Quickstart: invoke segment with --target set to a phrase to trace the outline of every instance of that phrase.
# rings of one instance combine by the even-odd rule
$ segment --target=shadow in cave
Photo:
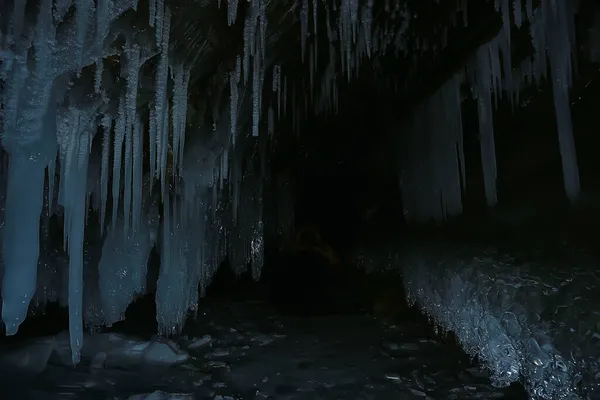
[[[291,338],[312,335],[325,343],[335,344],[331,336],[337,337],[344,330],[339,327],[332,329],[338,322],[356,335],[383,335],[393,326],[411,333],[393,334],[392,339],[400,341],[399,346],[414,346],[420,340],[441,343],[448,352],[459,355],[463,363],[469,365],[468,359],[462,352],[452,335],[440,338],[419,310],[407,306],[400,276],[396,272],[368,274],[353,262],[352,251],[364,243],[373,244],[385,240],[400,226],[395,200],[372,205],[368,198],[352,203],[340,203],[340,198],[349,194],[342,189],[357,178],[348,175],[346,179],[339,179],[325,195],[327,202],[322,202],[320,212],[312,214],[312,218],[304,218],[315,204],[307,199],[299,207],[298,226],[318,225],[324,242],[329,243],[340,259],[335,263],[318,251],[296,250],[285,248],[280,252],[272,248],[267,251],[262,279],[258,283],[252,280],[249,264],[247,271],[237,277],[226,262],[221,265],[199,306],[200,318],[190,317],[183,333],[191,338],[210,332],[216,338],[209,323],[216,321],[231,330],[241,330],[239,316],[230,310],[258,300],[266,304],[267,311],[259,309],[258,316],[250,313],[240,315],[244,321],[261,320],[261,313],[276,311],[276,317],[292,326]],[[124,320],[103,331],[123,333],[145,339],[153,338],[157,331],[155,295],[145,295],[135,300],[127,309]],[[43,315],[36,315],[26,320],[16,337],[6,339],[8,344],[18,340],[56,334],[68,327],[68,316],[66,310],[52,303]],[[158,253],[153,249],[149,262],[147,289],[154,293],[160,261]],[[375,198],[398,199],[398,193],[386,192],[386,184],[377,184],[368,191]],[[521,386],[515,385],[506,391],[509,398],[519,399],[526,397]],[[337,347],[327,352],[332,361],[346,357]],[[367,340],[355,342],[366,348],[373,344]],[[376,361],[365,361],[360,367],[368,369]],[[355,347],[343,350],[350,353],[366,351]],[[314,245],[315,237],[300,239]],[[428,364],[437,364],[437,358],[433,355]],[[287,347],[282,347],[279,352],[293,352]],[[324,193],[317,190],[308,193]],[[359,318],[348,320],[346,316]],[[471,361],[474,370],[478,366]],[[369,217],[362,216],[366,210]],[[378,341],[374,346],[383,346]]]

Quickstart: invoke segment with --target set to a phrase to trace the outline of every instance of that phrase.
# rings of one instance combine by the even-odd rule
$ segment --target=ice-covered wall
[[[258,113],[256,96],[247,96],[239,61],[231,76],[232,97],[212,104],[212,127],[201,116],[187,118],[191,67],[171,52],[171,10],[163,1],[150,1],[149,21],[140,21],[137,1],[90,0],[29,2],[17,0],[1,2],[2,14],[0,79],[2,83],[1,133],[2,185],[2,316],[8,335],[14,334],[27,315],[33,297],[38,307],[55,300],[68,307],[73,360],[76,364],[82,344],[83,325],[109,325],[122,319],[129,302],[145,292],[148,261],[152,248],[157,246],[162,258],[156,291],[158,320],[161,334],[179,333],[189,310],[196,310],[197,300],[228,251],[228,246],[238,251],[235,267],[242,270],[250,260],[258,279],[263,257],[261,183],[269,171],[245,167],[248,141],[233,146],[237,127],[242,127],[249,107]],[[248,61],[253,53],[256,78],[263,60],[265,35],[254,29],[251,33],[264,42],[252,42],[244,53],[244,74],[248,76]],[[52,241],[47,223],[55,213],[64,224],[64,256]],[[264,145],[258,151],[264,159],[267,149]],[[153,27],[153,36],[143,27]]]
[[[418,106],[403,129],[407,136],[401,147],[401,180],[405,213],[408,219],[418,222],[441,221],[462,211],[461,193],[466,187],[461,108],[462,99],[461,84],[466,82],[477,104],[480,148],[486,200],[489,207],[495,206],[497,202],[496,184],[497,174],[493,116],[495,106],[503,95],[508,97],[513,108],[520,105],[519,92],[528,86],[541,84],[543,79],[551,79],[552,85],[565,190],[570,201],[577,201],[580,194],[578,166],[573,138],[569,95],[574,73],[572,65],[575,56],[574,9],[573,2],[542,0],[540,6],[534,10],[532,0],[524,1],[494,0],[503,21],[503,26],[497,36],[477,50],[469,62],[428,99]],[[529,25],[531,41],[534,52],[517,65],[512,64],[511,51],[511,27],[521,28],[527,20]]]

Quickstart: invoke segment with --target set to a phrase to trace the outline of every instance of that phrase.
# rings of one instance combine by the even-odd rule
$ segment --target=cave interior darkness
[[[258,139],[252,135],[252,89],[240,107],[237,148],[225,146],[235,158],[242,171],[261,170],[261,156],[267,153],[268,172],[261,177],[260,226],[264,226],[260,279],[253,275],[252,257],[246,255],[241,270],[231,250],[219,251],[219,265],[193,311],[234,302],[264,301],[281,313],[307,317],[355,314],[376,314],[374,301],[362,292],[394,292],[392,319],[397,324],[431,315],[426,303],[417,299],[417,308],[407,303],[402,268],[377,267],[389,262],[384,249],[398,245],[398,252],[435,243],[458,247],[490,246],[524,260],[559,263],[580,251],[596,260],[594,274],[599,275],[598,227],[600,215],[600,138],[596,125],[600,96],[600,32],[600,5],[595,0],[564,1],[575,9],[572,45],[573,82],[567,89],[579,187],[575,193],[567,193],[559,136],[553,81],[550,61],[546,77],[511,90],[488,88],[493,106],[487,112],[492,121],[497,177],[493,177],[497,202],[486,197],[485,158],[482,154],[481,112],[476,85],[468,80],[479,50],[503,32],[503,14],[496,5],[539,9],[551,0],[360,1],[373,7],[373,21],[383,21],[387,6],[397,11],[405,6],[412,12],[408,50],[403,56],[387,54],[363,60],[349,80],[341,67],[336,73],[336,111],[314,112],[315,105],[303,102],[314,96],[303,93],[320,87],[325,61],[316,68],[313,86],[308,57],[301,59],[301,16],[294,16],[291,27],[276,27],[276,21],[289,13],[300,15],[302,6],[296,3],[289,12],[274,8],[269,30],[279,31],[278,35],[270,34],[266,51],[286,73],[291,88],[296,81],[293,105],[276,122],[272,134],[266,108],[276,107],[276,94],[271,95],[270,72],[266,74]],[[402,173],[412,173],[418,187],[423,176],[409,169],[449,169],[453,164],[426,154],[424,163],[406,161],[421,158],[419,151],[406,148],[415,135],[407,123],[445,84],[464,72],[457,101],[447,100],[437,109],[458,109],[464,164],[457,168],[460,211],[413,222]],[[202,62],[191,62],[187,99],[187,110],[206,125],[229,124],[229,76],[243,47],[243,23],[258,0],[240,2],[237,21],[224,36],[228,0],[219,7],[216,1],[203,3],[204,16],[198,18],[198,27],[213,18],[221,40],[206,45],[218,49]],[[145,294],[137,294],[120,321],[109,328],[93,327],[92,331],[124,332],[147,337],[162,333],[157,320],[157,284],[162,260],[158,242],[149,255]],[[15,336],[2,336],[0,343],[9,344],[39,336],[55,334],[70,327],[68,306],[51,300],[42,311],[32,309]],[[171,54],[193,53],[203,28],[191,29],[193,17],[184,17],[195,6],[192,0],[172,0]],[[529,20],[517,26],[513,12],[509,13],[510,48],[513,69],[534,54]],[[276,183],[284,175],[292,190],[292,234],[281,234],[275,210],[283,208]],[[295,249],[295,234],[305,228],[312,228],[337,258],[335,266],[320,253]],[[67,228],[64,213],[42,214],[40,231],[48,236],[54,250],[62,248]],[[85,255],[105,238],[97,233],[99,213],[85,196],[87,210]],[[0,125],[10,97],[9,52],[0,49],[1,92]],[[307,32],[308,50],[322,60],[329,59],[327,35],[322,32],[316,38]],[[3,140],[1,176],[7,176],[8,159],[17,159],[12,135]],[[152,84],[153,72],[140,81],[137,107],[146,109]],[[129,64],[105,58],[115,76],[112,86],[124,85],[119,75]],[[529,396],[552,398],[555,389],[540,390],[526,379],[524,386]],[[0,17],[3,31],[0,43],[8,49],[11,17],[9,13]],[[199,121],[187,118],[186,145],[203,133],[191,127]],[[148,2],[140,0],[131,20],[145,19]],[[187,178],[182,174],[167,185],[172,197],[182,196],[176,185]],[[89,144],[92,154],[100,155],[103,137],[98,133]],[[200,317],[189,315],[183,333],[187,335]],[[254,245],[247,231],[235,231],[237,236],[246,234],[244,252]],[[26,13],[33,13],[44,1],[29,1]],[[170,175],[176,162],[170,148],[167,171]],[[444,342],[455,346],[463,339],[444,335]],[[458,122],[440,114],[438,123],[450,125]],[[1,10],[12,8],[14,0],[0,0]],[[166,218],[163,198],[158,208],[162,224]],[[243,218],[255,209],[241,207],[237,218]],[[146,149],[142,168],[147,172],[151,163]],[[366,272],[365,259],[375,260],[374,270]],[[205,97],[216,104],[212,110],[198,99]],[[431,326],[423,319],[422,332],[432,332]],[[447,27],[445,45],[436,42]],[[324,12],[318,16],[320,26],[326,26]],[[469,23],[462,23],[468,2]],[[569,274],[568,261],[564,261],[564,274]],[[427,39],[434,47],[423,51]],[[217,223],[207,229],[226,229]],[[242,188],[242,198],[252,196]],[[508,75],[503,64],[499,75]],[[599,393],[587,391],[588,399]],[[416,203],[430,200],[416,197]]]

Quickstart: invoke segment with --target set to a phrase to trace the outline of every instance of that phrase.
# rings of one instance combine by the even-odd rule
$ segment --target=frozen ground
[[[525,398],[524,392],[518,387],[499,389],[491,386],[489,378],[450,340],[444,341],[435,335],[425,320],[411,309],[393,326],[364,315],[352,315],[305,319],[278,316],[267,305],[257,302],[214,302],[203,306],[204,312],[191,330],[190,338],[182,338],[176,343],[161,340],[145,342],[114,334],[102,334],[86,339],[83,362],[75,369],[63,365],[70,360],[67,335],[21,343],[20,349],[11,344],[12,354],[2,350],[0,385],[3,399],[196,399],[473,399]]]
[[[600,399],[600,291],[600,274],[597,249],[575,246],[569,241],[551,241],[546,239],[533,246],[533,240],[505,241],[502,247],[485,245],[467,245],[459,242],[439,241],[394,243],[387,252],[381,250],[364,255],[363,262],[367,269],[402,269],[404,285],[410,302],[417,303],[441,332],[452,331],[463,349],[490,369],[492,381],[499,387],[521,381],[531,397],[543,399]]]
[[[578,252],[580,257],[541,262],[518,258],[492,248],[468,248],[444,245],[440,246],[429,245],[425,248],[414,248],[410,255],[406,251],[401,258],[405,285],[411,300],[419,303],[441,329],[453,331],[464,349],[481,360],[492,372],[492,379],[500,386],[521,380],[532,397],[548,399],[563,399],[598,398],[600,348],[598,344],[600,321],[598,309],[600,278],[596,260]]]

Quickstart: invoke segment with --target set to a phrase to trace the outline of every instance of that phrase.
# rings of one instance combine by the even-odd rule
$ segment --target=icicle
[[[76,162],[72,163],[69,180],[71,183],[68,190],[70,198],[69,205],[64,208],[70,209],[69,225],[64,228],[68,230],[69,256],[69,332],[73,364],[77,364],[80,359],[80,351],[83,345],[83,250],[86,220],[85,222],[86,208],[86,185],[90,143],[91,139],[89,130],[82,133],[80,138],[75,140],[79,141]]]
[[[563,173],[565,191],[569,200],[574,203],[579,199],[580,191],[580,184],[576,151],[573,137],[569,96],[569,90],[572,84],[573,72],[571,61],[574,56],[573,52],[574,44],[570,42],[574,37],[572,30],[574,26],[573,17],[573,11],[568,3],[546,0],[542,0],[542,11],[546,20],[546,25],[553,28],[546,30],[548,49],[548,54],[551,66],[553,93]]]
[[[81,69],[82,65],[81,64],[83,61],[85,40],[89,27],[89,21],[92,10],[93,4],[93,0],[76,0],[75,10],[76,32],[76,45],[75,43],[77,58]]]
[[[313,55],[314,53],[311,51],[309,55],[309,75],[310,95],[311,99],[315,98],[314,97],[314,76],[316,68],[315,67]]]
[[[96,13],[95,11],[96,19],[96,23],[95,50],[99,58],[101,59],[104,45],[104,41],[108,33],[109,25],[109,0],[97,0]]]
[[[185,146],[185,132],[187,125],[187,116],[188,94],[188,90],[190,78],[190,70],[186,68],[184,70],[183,85],[181,89],[182,102],[180,120],[180,129],[181,133],[179,147],[179,158],[180,162],[179,167],[182,168],[183,158]]]
[[[3,252],[4,268],[2,280],[2,293],[3,297],[2,316],[6,329],[6,335],[15,335],[21,323],[25,320],[30,302],[35,292],[39,249],[39,226],[43,203],[44,177],[44,168],[24,157],[12,157],[10,162],[6,196],[4,229]]]
[[[291,99],[292,105],[291,103],[292,123],[292,132],[297,135],[298,133],[296,129],[297,127],[296,121],[297,119],[297,114],[296,99],[295,84],[292,84],[292,95]]]
[[[490,75],[491,83],[491,88],[494,94],[495,106],[498,107],[498,99],[501,95],[503,90],[511,91],[510,85],[503,83],[501,61],[502,58],[500,54],[501,49],[498,44],[499,40],[503,36],[499,36],[487,44],[489,56]]]
[[[250,56],[254,53],[254,49],[253,45],[255,36],[255,22],[252,18],[251,11],[247,16],[245,20],[244,27],[244,40],[243,66],[243,78],[244,86],[246,86],[248,81],[249,76],[249,72]]]
[[[124,204],[123,216],[125,233],[126,237],[129,233],[129,229],[131,225],[131,209],[133,176],[132,178],[133,158],[133,126],[127,124],[125,132],[125,140],[124,181],[123,206]],[[138,123],[135,120],[129,122]]]
[[[29,76],[29,71],[27,67],[28,53],[30,44],[23,45],[17,54],[15,54],[12,63],[12,69],[8,78],[5,82],[4,91],[2,94],[3,110],[3,124],[0,124],[0,135],[5,136],[7,132],[10,132],[16,129],[18,117],[19,99],[26,81]]]
[[[174,67],[173,82],[174,80],[173,90],[173,140],[172,144],[173,154],[173,165],[181,170],[183,158],[183,147],[185,139],[185,132],[187,116],[187,94],[189,79],[189,71],[180,64]]]
[[[248,25],[249,41],[249,48],[251,56],[255,56],[258,54],[257,49],[257,35],[259,14],[260,2],[262,0],[250,0],[250,7],[248,15],[249,27]]]
[[[462,112],[461,105],[462,101],[461,94],[461,86],[464,80],[464,71],[463,73],[454,77],[455,82],[454,83],[455,87],[452,94],[450,95],[449,104],[455,105],[455,111],[450,110],[447,112],[455,118],[456,140],[456,149],[461,176],[461,185],[463,193],[466,192],[466,170],[464,150],[463,128],[462,121]]]
[[[133,144],[132,131],[137,121],[137,95],[140,63],[140,49],[135,43],[126,51],[127,59],[127,80],[125,106],[125,161],[124,166],[125,170],[124,177],[124,210],[125,234],[127,235],[130,226],[132,191],[132,171],[133,157],[132,148]]]
[[[300,31],[301,43],[301,60],[303,64],[304,62],[305,55],[306,49],[306,42],[308,35],[308,15],[309,9],[308,0],[302,0],[302,4],[300,12],[300,25],[301,33]]]
[[[58,129],[61,157],[61,175],[59,199],[64,209],[64,241],[69,253],[69,266],[68,271],[69,281],[68,292],[69,314],[69,331],[73,364],[79,361],[83,337],[83,272],[84,256],[83,247],[86,222],[85,218],[86,208],[89,154],[92,139],[98,128],[96,118],[101,101],[97,101],[91,105],[83,109],[72,107],[63,111],[59,119],[60,125]]]
[[[99,56],[96,62],[95,72],[94,89],[96,93],[100,93],[102,87],[103,69],[103,46],[105,38],[108,32],[109,4],[109,0],[98,0],[96,10],[96,25],[95,50]]]
[[[267,27],[268,23],[266,10],[267,2],[266,0],[259,0],[259,23],[260,21],[259,28],[260,39],[261,61],[261,66],[265,66],[265,54],[267,47],[266,39],[267,31]],[[264,70],[261,76],[261,80],[264,76]]]
[[[253,110],[252,117],[253,115],[252,134],[253,137],[258,137],[259,126],[260,120],[260,114],[261,94],[262,90],[260,83],[260,74],[261,70],[260,61],[259,57],[255,55],[253,59],[254,60],[253,71],[253,81],[252,86],[253,94],[252,99],[253,103]]]
[[[284,77],[283,94],[283,111],[284,115],[287,115],[287,98],[288,100],[287,93],[287,76]]]
[[[164,122],[168,119],[168,98],[167,94],[168,86],[169,61],[168,56],[169,45],[170,21],[171,16],[168,7],[165,8],[164,17],[162,21],[163,31],[160,59],[156,72],[156,89],[154,103],[154,116],[156,127],[156,169],[158,177],[161,179],[161,184],[162,195],[165,196],[167,174],[166,176],[167,143],[169,135],[168,124]],[[153,130],[151,126],[151,135]]]
[[[96,61],[95,69],[94,88],[95,93],[100,93],[102,86],[103,64],[103,60],[104,59],[100,58]]]
[[[363,6],[361,14],[361,19],[364,33],[364,37],[367,55],[370,59],[371,55],[372,42],[371,38],[372,32],[371,34],[372,26],[372,14],[373,0],[368,0]]]
[[[123,319],[126,310],[129,304],[135,299],[136,295],[144,294],[146,286],[147,265],[149,256],[155,242],[159,226],[158,211],[152,199],[147,199],[144,206],[145,215],[138,228],[129,236],[124,235],[123,221],[119,220],[118,225],[110,229],[104,241],[101,258],[98,267],[100,296],[104,315],[105,323],[109,326]]]
[[[272,106],[269,106],[268,111],[268,133],[271,138],[274,132],[274,114]]]
[[[177,306],[170,298],[169,300],[171,289],[168,280],[169,276],[172,275],[171,269],[178,266],[171,263],[171,245],[173,241],[171,238],[171,217],[170,196],[166,195],[163,201],[163,216],[161,248],[161,264],[160,275],[157,284],[156,302],[157,304],[157,318],[160,333],[172,333],[174,326],[168,323],[174,321],[179,323],[177,316],[179,310],[171,310]],[[164,308],[172,312],[162,312]]]
[[[498,37],[501,38],[499,43],[500,49],[502,52],[502,56],[504,72],[504,89],[510,93],[514,90],[512,79],[512,64],[511,41],[511,33],[510,10],[509,0],[501,0],[502,2],[501,10],[503,21],[502,35]]]
[[[275,92],[279,91],[280,81],[280,75],[281,69],[280,65],[274,65],[273,68],[272,90],[274,92]]]
[[[158,123],[155,106],[150,103],[149,112],[149,145],[150,158],[149,162],[150,166],[150,172],[151,180],[155,179],[157,175],[156,162],[157,164],[157,145],[158,141],[157,137]]]
[[[238,85],[240,80],[241,70],[241,59],[238,54],[236,61],[235,71],[230,73],[230,132],[231,136],[232,146],[235,146],[236,140],[237,121],[238,117],[237,115],[238,103]]]
[[[125,108],[126,123],[128,128],[132,127],[136,116],[137,97],[140,63],[140,47],[136,44],[132,44],[131,48],[126,49],[127,67],[126,103]]]
[[[23,0],[23,1],[13,1],[12,26],[12,35],[15,40],[20,37],[23,29],[24,22],[27,2]],[[6,4],[3,6],[7,6]]]
[[[342,68],[346,70],[347,79],[351,80],[352,56],[353,26],[355,22],[355,16],[353,13],[353,4],[358,2],[351,0],[342,0],[340,10],[340,18],[339,31],[341,47],[342,51],[340,53]]]
[[[318,28],[317,24],[318,20],[318,0],[313,0],[313,29],[314,37],[317,38]]]
[[[533,16],[531,21],[530,32],[532,40],[532,44],[534,49],[533,70],[533,76],[535,81],[539,84],[543,78],[545,78],[547,74],[547,62],[546,51],[547,47],[546,36],[546,24],[545,17],[541,9],[537,9]]]
[[[229,26],[233,25],[236,21],[237,16],[238,0],[228,0],[228,24]]]
[[[532,21],[533,19],[533,0],[526,0],[526,16],[529,21]]]
[[[163,197],[168,195],[168,190],[167,192],[169,178],[167,174],[168,145],[168,135],[169,131],[168,127],[169,115],[168,109],[169,105],[168,98],[166,101],[166,110],[162,116],[162,128],[165,135],[162,141],[162,149],[161,153],[165,155],[160,159],[161,163],[160,167],[162,172],[161,176],[163,177],[161,180],[161,194]]]
[[[495,206],[497,202],[496,185],[497,172],[496,171],[496,161],[494,135],[490,80],[491,72],[488,46],[484,45],[477,51],[477,93],[479,124],[479,129],[485,191],[488,206],[491,207]]]
[[[54,196],[56,177],[57,158],[58,154],[51,158],[51,159],[47,166],[48,182],[48,217],[52,216],[54,209]]]
[[[281,81],[281,66],[277,64],[273,68],[273,77],[272,88],[273,92],[277,91],[277,98],[278,118],[282,117],[281,116]]]
[[[113,163],[113,175],[112,198],[112,226],[115,227],[117,221],[119,206],[119,200],[121,189],[121,173],[122,155],[124,139],[126,134],[127,127],[125,117],[125,97],[123,96],[119,99],[118,113],[115,125],[114,136]]]
[[[304,114],[304,119],[307,120],[308,118],[308,108],[309,100],[308,96],[305,91],[303,96],[304,98],[304,108],[303,106]],[[303,86],[305,85],[303,81]],[[312,95],[312,92],[311,93]]]
[[[232,219],[234,226],[238,224],[238,215],[240,199],[240,189],[242,177],[240,162],[237,160],[237,156],[234,152],[233,159],[233,168],[231,172],[232,176],[231,182],[232,188]]]
[[[219,171],[219,189],[222,190],[224,185],[224,172],[226,161],[226,155],[225,151],[223,152],[220,158]]]
[[[349,0],[350,21],[350,25],[352,37],[352,43],[356,44],[357,40],[358,32],[358,20],[359,0]]]
[[[103,135],[102,150],[101,173],[101,198],[100,221],[100,227],[101,235],[102,237],[106,222],[106,205],[108,197],[109,166],[110,150],[110,133],[112,122],[112,120],[109,116],[105,115],[102,120]]]
[[[572,131],[570,107],[568,96],[568,88],[561,87],[562,83],[558,82],[553,84],[554,92],[554,100],[559,138],[565,190],[570,201],[574,203],[578,200],[580,192],[580,187],[576,151]]]
[[[337,114],[339,110],[339,89],[338,85],[336,81],[334,81],[334,87],[333,91],[334,95],[334,112]]]
[[[167,21],[166,14],[167,8],[165,4],[165,0],[149,0],[152,1],[156,1],[154,22],[155,32],[156,46],[161,49],[164,38],[165,35],[169,36],[170,24],[170,15]]]
[[[216,218],[217,207],[218,201],[217,182],[218,176],[218,169],[216,168],[214,172],[213,178],[212,191],[212,204],[210,208],[211,208],[212,213],[211,217]]]
[[[148,22],[150,27],[154,27],[155,26],[156,14],[156,9],[157,5],[156,4],[156,0],[149,0],[149,22]]]
[[[133,189],[132,198],[133,202],[132,211],[132,226],[134,231],[138,231],[140,224],[142,206],[143,164],[143,127],[141,119],[139,115],[137,115],[135,120],[133,132],[133,141],[132,145],[133,149]]]
[[[333,43],[334,39],[333,34],[334,36],[333,30],[331,26],[330,19],[329,7],[326,6],[325,8],[326,14],[325,21],[326,19],[326,27],[327,37],[330,44]]]
[[[54,29],[52,17],[52,0],[42,0],[39,5],[36,29],[33,39],[33,55],[32,72],[28,74],[26,63],[29,45],[25,39],[13,66],[13,74],[7,83],[7,87],[3,101],[6,118],[1,131],[1,141],[4,149],[10,156],[6,191],[2,249],[4,264],[2,283],[2,318],[5,324],[7,335],[14,335],[26,317],[29,305],[36,288],[39,247],[39,237],[40,217],[43,210],[45,169],[56,155],[56,105],[52,93],[54,77],[51,56],[54,44]]]
[[[228,180],[228,176],[229,156],[229,152],[227,148],[225,148],[223,152],[222,159],[223,159],[222,174],[226,180],[227,178]]]
[[[522,16],[523,18],[522,9],[522,5],[521,0],[514,0],[513,9],[514,7],[514,17],[515,25],[520,28],[522,24],[523,21]]]

